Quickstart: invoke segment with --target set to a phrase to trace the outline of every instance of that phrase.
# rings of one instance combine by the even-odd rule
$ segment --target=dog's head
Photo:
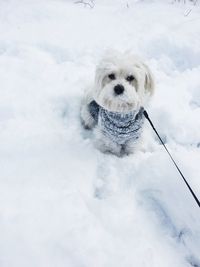
[[[152,75],[150,69],[140,60],[136,57],[127,53],[119,53],[113,52],[104,57],[103,59],[97,67],[96,72],[94,94],[94,98],[97,103],[104,108],[110,111],[117,112],[127,112],[132,111],[137,109],[145,103],[153,93],[154,89],[154,83]]]

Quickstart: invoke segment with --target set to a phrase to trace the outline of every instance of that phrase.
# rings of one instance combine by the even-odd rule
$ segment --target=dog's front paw
[[[121,146],[121,156],[127,156],[131,154],[134,154],[139,148],[139,143],[136,141],[130,141],[125,144]]]
[[[119,157],[121,156],[121,146],[116,143],[112,141],[108,138],[105,137],[98,128],[95,128],[95,134],[96,138],[95,141],[95,145],[102,153],[107,154],[111,154],[115,155]]]
[[[88,130],[89,130],[93,129],[96,124],[95,120],[94,119],[91,115],[88,108],[88,105],[83,105],[81,108],[81,123],[84,128]]]

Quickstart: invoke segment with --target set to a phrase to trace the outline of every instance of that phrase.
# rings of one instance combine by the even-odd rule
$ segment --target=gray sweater
[[[98,105],[95,101],[92,101],[88,106],[91,115],[100,128],[100,129],[104,135],[111,139],[112,141],[118,143],[116,144],[122,145],[127,144],[125,143],[131,140],[131,141],[135,141],[140,137],[142,130],[142,126],[144,121],[144,117],[143,113],[144,109],[143,107],[140,108],[138,112],[134,111],[127,113],[111,112]]]

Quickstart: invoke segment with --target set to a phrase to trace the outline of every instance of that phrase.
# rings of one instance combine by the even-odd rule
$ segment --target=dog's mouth
[[[112,101],[108,99],[104,99],[103,104],[102,106],[107,110],[113,112],[129,112],[134,110],[137,109],[138,104],[131,102],[129,102],[122,100],[113,101],[113,98]]]

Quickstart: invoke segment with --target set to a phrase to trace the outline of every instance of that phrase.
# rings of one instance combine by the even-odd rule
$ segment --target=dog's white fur
[[[81,110],[81,118],[84,126],[89,129],[95,128],[96,138],[96,143],[100,150],[104,152],[110,152],[121,156],[121,146],[113,142],[102,134],[98,126],[94,127],[95,122],[88,109],[88,104],[94,100],[105,109],[114,112],[120,112],[125,113],[136,110],[138,111],[141,106],[145,107],[149,101],[154,91],[154,80],[151,72],[148,66],[142,62],[139,58],[129,53],[122,53],[114,51],[108,53],[105,56],[97,67],[96,72],[94,86],[85,93],[82,103]],[[125,153],[128,154],[134,152],[136,144],[130,141],[125,145]],[[117,96],[114,93],[114,87],[119,84],[124,87],[124,93]],[[127,77],[131,75],[134,77],[134,81],[127,81]],[[115,78],[113,80],[109,78],[109,74],[114,74]]]

